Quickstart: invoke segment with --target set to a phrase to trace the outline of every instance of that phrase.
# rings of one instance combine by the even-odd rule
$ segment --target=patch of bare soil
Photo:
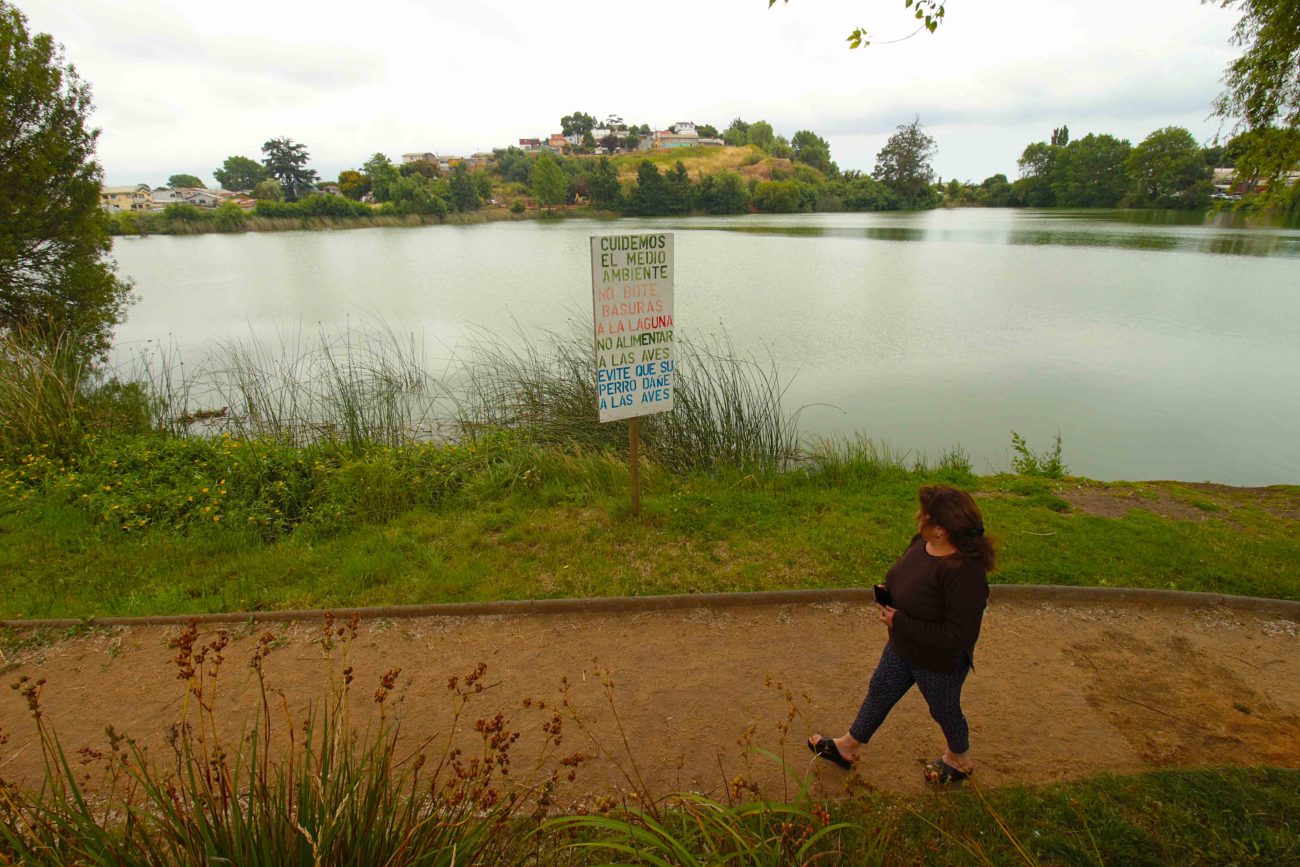
[[[1058,491],[1059,496],[1070,504],[1072,508],[1090,515],[1112,518],[1121,518],[1134,509],[1144,510],[1168,518],[1189,521],[1203,521],[1209,516],[1205,511],[1177,500],[1164,490],[1151,489],[1152,497],[1145,497],[1131,490],[1089,487],[1079,487]]]
[[[583,751],[594,757],[560,796],[574,802],[644,787],[653,795],[689,789],[715,793],[739,775],[776,797],[792,791],[778,764],[750,748],[768,748],[831,794],[841,791],[850,775],[812,759],[803,742],[813,732],[841,734],[851,722],[885,641],[873,606],[834,604],[645,613],[437,618],[365,622],[350,648],[324,651],[317,624],[277,624],[266,671],[278,707],[298,722],[341,681],[342,668],[351,665],[353,717],[361,725],[375,713],[374,691],[385,671],[402,669],[385,709],[411,747],[435,751],[444,743],[475,749],[474,720],[504,712],[519,738],[513,774],[524,778],[544,739],[540,728],[559,710],[565,720],[561,754]],[[1146,768],[1234,764],[1300,767],[1300,658],[1296,622],[1230,611],[1003,602],[991,605],[964,694],[978,776],[984,784],[1043,783]],[[107,725],[138,739],[161,762],[167,757],[166,734],[187,705],[168,641],[178,628],[134,627],[68,640],[8,660],[3,682],[45,678],[40,704],[70,756],[83,745],[103,749]],[[862,755],[855,774],[881,789],[906,792],[923,788],[919,762],[942,753],[944,741],[915,690],[906,696]],[[216,701],[221,725],[232,743],[262,702],[249,661],[265,626],[232,630]],[[40,779],[40,756],[27,706],[18,692],[3,688],[0,692],[0,777],[30,784]],[[447,678],[472,671],[486,662],[486,689],[455,719]]]

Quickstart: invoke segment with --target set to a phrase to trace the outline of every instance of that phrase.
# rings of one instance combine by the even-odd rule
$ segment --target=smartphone
[[[885,606],[892,607],[892,596],[886,586],[882,584],[876,584],[873,588],[876,603]]]

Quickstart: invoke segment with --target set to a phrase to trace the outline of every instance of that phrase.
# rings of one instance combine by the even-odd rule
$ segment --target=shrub
[[[1068,473],[1068,467],[1062,462],[1062,443],[1060,433],[1056,434],[1054,446],[1038,454],[1029,448],[1024,438],[1012,430],[1012,447],[1015,455],[1012,459],[1013,470],[1019,475],[1058,479]]]

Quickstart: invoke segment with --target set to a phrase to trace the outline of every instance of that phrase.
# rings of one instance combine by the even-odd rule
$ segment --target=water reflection
[[[1241,218],[1237,215],[1217,214],[1209,225],[1201,214],[1172,211],[1149,211],[1045,212],[1012,212],[1024,217],[997,227],[972,228],[907,225],[846,226],[767,223],[683,223],[680,229],[805,238],[836,238],[899,242],[967,243],[999,245],[1087,247],[1110,247],[1149,251],[1175,251],[1258,257],[1300,257],[1300,233],[1283,230],[1234,228]],[[1147,230],[1130,230],[1127,226],[1152,226]],[[1069,225],[1053,226],[1053,222],[1068,220]],[[1158,227],[1168,227],[1171,231],[1160,231]]]

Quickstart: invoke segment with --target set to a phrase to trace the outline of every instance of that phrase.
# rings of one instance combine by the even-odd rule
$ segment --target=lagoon
[[[114,255],[139,297],[115,335],[120,363],[156,340],[176,346],[189,367],[199,365],[217,341],[281,336],[381,323],[424,339],[430,372],[436,375],[488,335],[543,341],[549,332],[591,328],[589,236],[649,230],[675,232],[675,317],[678,333],[688,338],[724,337],[739,352],[774,361],[789,385],[784,398],[806,436],[863,435],[934,455],[959,442],[981,473],[1008,468],[1013,428],[1042,450],[1059,431],[1071,472],[1099,479],[1174,479],[1246,485],[1300,484],[1300,229],[1236,228],[1178,215],[1141,212],[962,209],[912,213],[769,215],[653,219],[528,221],[418,227],[115,239]]]

